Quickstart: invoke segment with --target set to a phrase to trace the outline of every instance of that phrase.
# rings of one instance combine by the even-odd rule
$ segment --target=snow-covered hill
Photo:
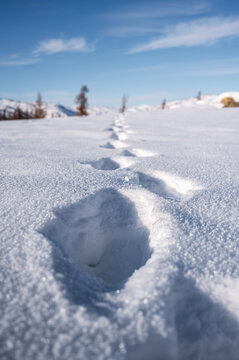
[[[221,100],[226,97],[232,97],[235,101],[239,101],[239,92],[226,92],[219,95],[202,95],[201,100],[197,100],[196,97],[192,97],[185,99],[170,101],[166,103],[166,109],[171,109],[190,108],[197,107],[201,108],[210,107],[222,108],[223,106]],[[52,104],[44,103],[43,107],[46,112],[46,118],[54,118],[61,117],[76,116],[77,114],[76,108],[68,108],[63,106],[59,104]],[[28,111],[29,114],[33,110],[34,104],[6,99],[0,99],[0,114],[5,108],[8,114],[13,114],[15,110],[19,107],[24,112]],[[114,113],[118,113],[118,109],[107,107],[93,107],[88,109],[88,114],[91,116]],[[132,113],[137,112],[143,112],[145,111],[161,109],[161,104],[153,106],[147,105],[143,105],[139,106],[129,107],[127,111]]]
[[[18,107],[22,110],[23,114],[24,113],[28,112],[29,114],[33,111],[34,107],[34,103],[29,103],[18,101],[7,99],[0,99],[0,112],[1,112],[6,109],[6,114],[11,116]],[[43,108],[46,112],[46,117],[49,118],[63,117],[74,116],[78,113],[72,109],[70,109],[58,104],[51,104],[43,103]]]
[[[188,99],[172,101],[167,104],[168,108],[173,109],[181,108],[200,107],[211,106],[219,108],[222,108],[223,106],[221,102],[222,98],[230,97],[234,98],[235,102],[239,100],[239,92],[225,92],[218,95],[203,95],[201,96],[201,100],[197,100],[195,97],[188,98]]]
[[[222,99],[226,97],[230,97],[234,98],[235,101],[239,101],[239,92],[225,92],[218,95],[203,95],[201,96],[201,100],[197,100],[197,98],[196,97],[192,97],[184,99],[170,101],[166,103],[166,109],[170,109],[191,108],[204,108],[209,107],[222,108],[223,104],[221,102]],[[161,105],[150,106],[148,105],[143,105],[139,106],[133,107],[129,109],[130,112],[134,112],[147,111],[152,110],[161,109]]]

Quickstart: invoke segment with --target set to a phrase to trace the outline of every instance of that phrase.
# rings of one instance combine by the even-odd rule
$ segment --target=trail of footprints
[[[54,211],[55,219],[46,224],[40,232],[56,245],[69,260],[82,271],[86,272],[98,282],[103,280],[109,285],[122,284],[139,268],[145,264],[152,254],[149,238],[149,234],[152,224],[143,225],[137,211],[138,198],[142,198],[143,207],[150,208],[153,194],[159,197],[176,201],[189,196],[192,191],[199,189],[189,181],[164,172],[156,172],[152,175],[137,171],[138,184],[145,190],[136,189],[134,195],[126,192],[109,189],[104,189],[66,208]],[[128,149],[127,139],[130,132],[124,122],[124,115],[118,115],[114,125],[106,130],[111,133],[109,141],[102,147],[108,149],[122,149],[120,156],[114,158],[106,157],[85,164],[89,165],[98,170],[105,171],[114,171],[121,168],[129,168],[141,157],[155,156],[156,154],[144,149]],[[148,198],[144,190],[151,194]]]
[[[126,149],[128,146],[127,142],[128,134],[132,134],[135,132],[131,130],[126,130],[129,126],[124,124],[124,116],[120,115],[116,120],[112,127],[107,128],[105,131],[111,132],[109,139],[104,145],[101,145],[102,148],[111,149],[122,149],[120,157],[112,158],[106,157],[100,159],[96,161],[86,162],[83,164],[89,164],[94,168],[98,170],[105,170],[103,171],[115,170],[121,168],[126,168],[131,166],[136,162],[136,158],[145,157],[150,157],[156,155],[150,151],[142,149],[134,149],[130,150]]]

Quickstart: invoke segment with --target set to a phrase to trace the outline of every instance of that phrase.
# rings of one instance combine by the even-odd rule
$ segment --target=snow
[[[239,112],[238,108],[222,109],[205,101],[204,105],[186,106],[184,102],[177,108],[162,110],[158,107],[131,108],[123,114],[107,108],[97,109],[87,118],[74,117],[51,119],[0,122],[0,171],[1,191],[0,214],[0,257],[0,307],[1,311],[0,334],[0,360],[17,359],[31,360],[62,359],[131,360],[238,359],[239,347],[239,267],[238,227],[239,209],[238,164]]]

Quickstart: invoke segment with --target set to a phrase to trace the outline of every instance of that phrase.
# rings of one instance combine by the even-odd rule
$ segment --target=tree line
[[[43,107],[42,97],[40,93],[38,93],[36,101],[33,105],[32,109],[30,112],[27,107],[26,110],[22,110],[20,106],[17,106],[17,107],[13,112],[7,111],[7,109],[0,110],[0,120],[11,120],[32,119],[40,119],[45,117],[46,116],[46,112],[44,108]]]
[[[19,106],[12,112],[7,111],[7,109],[0,110],[0,120],[7,120],[30,119],[38,119],[45,118],[47,114],[43,104],[42,97],[40,93],[38,93],[36,101],[32,105],[31,111],[28,110],[28,107],[24,112]],[[90,91],[86,85],[83,85],[80,92],[77,95],[75,99],[76,107],[78,116],[88,116],[88,104],[87,93]],[[119,110],[121,113],[125,112],[127,104],[128,98],[126,95],[123,95],[122,100],[122,104]],[[167,109],[167,104],[166,99],[164,99],[161,105],[161,109]],[[199,102],[201,99],[201,91],[199,91],[196,98]]]
[[[25,111],[18,105],[17,108],[10,112],[7,108],[0,110],[0,120],[5,120],[38,119],[45,118],[47,114],[43,104],[42,97],[40,93],[38,93],[36,101],[32,105],[32,109],[29,111],[27,107]],[[83,85],[80,92],[77,95],[75,99],[76,107],[78,116],[85,116],[89,115],[88,110],[88,104],[87,93],[90,91],[86,85]],[[122,103],[121,107],[119,111],[123,113],[126,109],[127,99],[128,101],[126,94],[122,98]]]

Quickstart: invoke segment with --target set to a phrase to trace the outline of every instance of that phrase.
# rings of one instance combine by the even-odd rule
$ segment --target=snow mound
[[[221,94],[220,94],[217,99],[218,102],[221,102],[222,99],[227,97],[231,97],[232,98],[236,101],[239,101],[239,92],[225,92]]]

